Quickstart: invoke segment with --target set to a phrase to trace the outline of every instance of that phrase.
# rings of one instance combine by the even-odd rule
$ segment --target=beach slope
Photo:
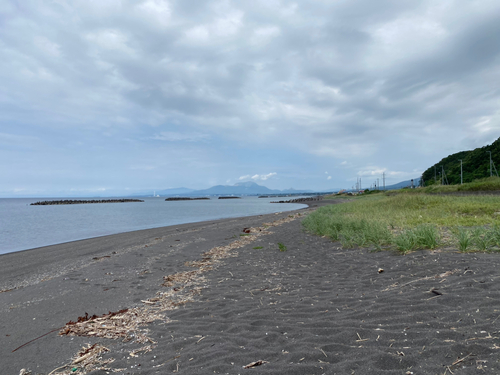
[[[365,249],[342,249],[339,244],[304,232],[300,222],[310,209],[300,211],[169,227],[109,236],[12,254],[0,257],[0,349],[2,374],[19,374],[22,367],[33,374],[47,374],[59,367],[57,374],[87,373],[160,374],[168,373],[275,374],[495,374],[500,372],[500,317],[499,256],[495,254],[462,254],[455,251],[419,251],[403,256],[390,252],[370,252]],[[107,326],[112,333],[112,321],[129,322],[132,311],[138,319],[151,313],[152,321],[120,336],[104,335]],[[79,326],[64,326],[85,314],[103,316],[98,320],[88,320]],[[14,349],[55,329],[55,331],[24,346],[13,353]],[[77,352],[89,346],[98,352]],[[70,335],[57,335],[61,328]],[[71,336],[78,331],[89,336]]]

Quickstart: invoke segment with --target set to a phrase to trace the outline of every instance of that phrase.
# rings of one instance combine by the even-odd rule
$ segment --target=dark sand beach
[[[193,374],[500,374],[500,255],[479,253],[462,254],[455,250],[419,251],[403,256],[390,251],[372,252],[366,249],[342,249],[340,244],[304,232],[300,222],[315,206],[329,202],[311,202],[312,208],[291,212],[160,228],[96,238],[0,256],[0,375],[19,375],[22,368],[33,374],[161,374],[170,373]],[[87,313],[103,317],[68,326],[66,322],[75,321]],[[12,352],[15,348],[54,330],[48,334]],[[58,335],[61,329],[69,335]],[[79,332],[88,336],[73,336]]]

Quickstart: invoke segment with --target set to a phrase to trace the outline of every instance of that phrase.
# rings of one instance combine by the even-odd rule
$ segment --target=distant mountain
[[[268,188],[264,186],[261,186],[253,182],[248,181],[248,182],[237,183],[237,184],[231,186],[225,185],[218,185],[207,189],[194,191],[193,194],[202,195],[252,195],[273,194],[280,193],[280,190],[273,190]]]
[[[440,181],[443,168],[447,180],[449,184],[460,184],[460,160],[462,160],[463,178],[464,183],[473,181],[477,179],[488,177],[490,176],[490,153],[495,166],[500,166],[500,137],[490,145],[468,151],[462,151],[448,156],[426,170],[422,175],[426,185],[431,185]],[[492,173],[495,175],[495,168]]]
[[[264,186],[259,185],[250,181],[238,183],[234,185],[219,185],[211,187],[207,189],[197,190],[193,190],[181,193],[171,193],[167,195],[188,195],[192,196],[223,195],[233,195],[237,196],[248,195],[264,195],[287,194],[293,194],[308,193],[312,190],[294,190],[296,189],[278,190],[270,189]],[[157,194],[166,195],[161,192],[157,192]]]
[[[403,181],[396,184],[386,186],[385,189],[386,190],[393,190],[400,189],[408,187],[410,187],[412,184],[411,180],[406,180],[408,181]],[[418,187],[420,184],[420,178],[416,178],[414,179],[413,180],[413,185],[414,187]],[[383,187],[380,187],[380,189],[383,189]]]
[[[308,193],[312,193],[315,191],[311,190],[298,190],[291,188],[289,189],[287,189],[280,191],[280,194],[295,194]],[[333,191],[332,189],[331,191]]]

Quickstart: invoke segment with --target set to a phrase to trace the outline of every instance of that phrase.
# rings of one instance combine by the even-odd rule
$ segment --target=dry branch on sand
[[[250,363],[242,367],[245,369],[256,367],[269,362],[268,361],[260,360],[259,360]]]
[[[189,262],[186,265],[197,269],[172,274],[164,277],[164,281],[161,285],[170,289],[166,291],[158,291],[155,297],[143,300],[144,306],[121,310],[117,312],[110,312],[101,316],[89,316],[79,317],[76,322],[69,321],[58,334],[62,335],[96,337],[112,339],[120,339],[124,341],[132,341],[152,344],[133,352],[133,356],[153,350],[156,344],[148,335],[149,330],[145,326],[153,321],[162,320],[168,322],[165,312],[176,308],[194,300],[194,296],[201,293],[202,287],[206,280],[203,274],[215,268],[221,259],[238,255],[233,251],[254,242],[259,236],[272,233],[267,228],[278,226],[296,219],[302,215],[294,214],[256,228],[245,228],[244,232],[251,235],[242,237],[225,246],[218,246],[202,254],[202,260]],[[90,371],[102,368],[107,363],[112,363],[112,358],[105,363],[98,358],[102,352],[109,350],[97,344],[83,349],[84,353],[80,352],[77,358],[78,362],[72,364],[79,364],[79,374],[85,374]],[[65,365],[55,370],[50,374],[57,375],[66,375],[72,372],[54,372],[69,365]],[[258,361],[260,365],[266,361]]]
[[[112,359],[103,359],[101,355],[104,353],[109,351],[109,349],[99,344],[94,344],[82,348],[71,362],[60,367],[52,371],[47,375],[68,375],[76,372],[81,373],[87,373],[96,370],[111,370],[105,366],[115,361]]]
[[[100,317],[95,316],[91,317],[80,317],[78,322],[68,322],[64,328],[58,333],[61,335],[80,336],[99,337],[111,339],[121,339],[124,341],[129,341],[134,340],[141,343],[149,342],[154,343],[147,335],[147,330],[139,328],[156,320],[162,320],[167,318],[159,311],[154,311],[148,306],[125,309],[115,313],[106,314]]]
[[[397,288],[401,288],[408,285],[421,281],[431,280],[436,279],[445,278],[452,275],[457,273],[461,271],[459,269],[455,269],[453,270],[447,271],[442,273],[431,276],[429,276],[418,278],[402,284],[396,283],[393,284],[382,290],[383,292],[392,290]]]

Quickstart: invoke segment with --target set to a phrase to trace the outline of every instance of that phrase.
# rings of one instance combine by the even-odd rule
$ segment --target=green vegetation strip
[[[462,184],[448,185],[442,185],[438,183],[422,188],[416,189],[402,189],[402,192],[412,194],[431,193],[475,193],[479,192],[484,194],[489,193],[493,191],[500,192],[500,177],[489,177]]]
[[[361,247],[369,247],[377,250],[386,249],[396,249],[403,253],[418,249],[432,249],[445,246],[453,246],[462,251],[500,251],[500,197],[487,195],[479,196],[460,196],[413,193],[397,193],[391,192],[358,197],[350,203],[325,206],[318,209],[304,220],[303,224],[308,231],[340,242],[344,248]]]

